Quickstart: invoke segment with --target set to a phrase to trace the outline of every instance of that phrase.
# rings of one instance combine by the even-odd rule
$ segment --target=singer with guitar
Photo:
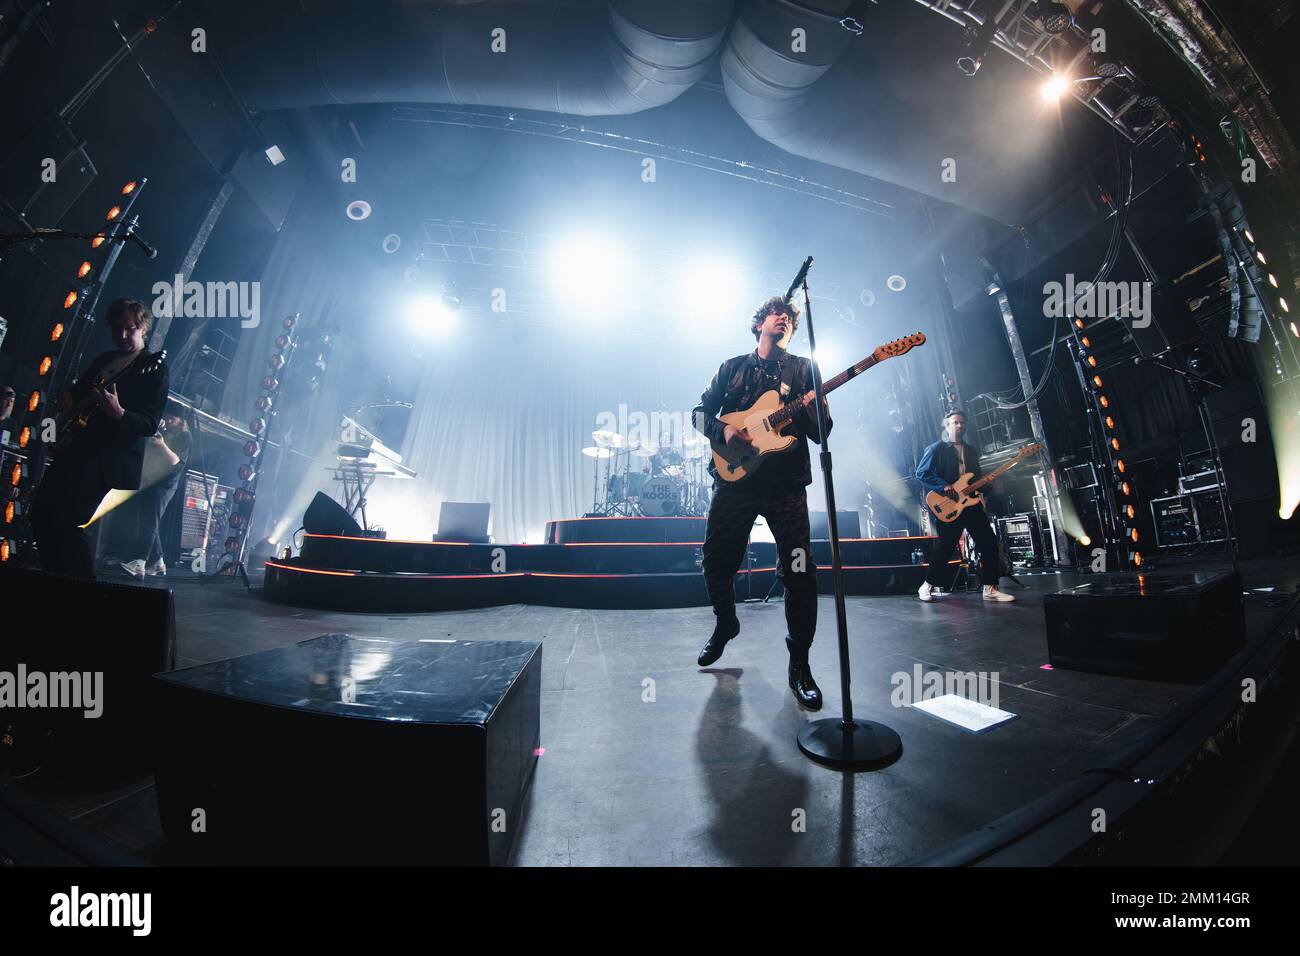
[[[789,449],[773,456],[741,482],[720,479],[715,460],[708,468],[716,481],[702,550],[704,578],[716,618],[714,632],[697,659],[703,668],[720,659],[726,643],[739,633],[733,583],[745,553],[756,516],[764,516],[774,536],[786,590],[785,607],[790,658],[788,680],[797,702],[811,710],[821,709],[822,696],[807,663],[816,625],[817,607],[816,565],[812,557],[806,487],[812,480],[807,438],[820,442],[815,409],[809,404],[785,428],[796,440]],[[759,343],[755,351],[724,361],[693,412],[694,426],[715,444],[741,452],[753,446],[745,431],[722,421],[717,416],[753,406],[764,393],[774,390],[783,398],[794,399],[812,389],[811,361],[791,355],[785,350],[798,325],[798,309],[778,295],[766,301],[753,315],[749,328]],[[831,424],[828,410],[825,418],[828,430]]]
[[[152,315],[141,302],[125,298],[111,303],[105,317],[117,349],[99,355],[59,401],[66,413],[56,427],[54,459],[44,476],[33,503],[32,525],[43,570],[83,578],[95,577],[86,531],[81,526],[88,522],[110,489],[134,490],[140,486],[146,440],[156,432],[168,395],[168,373],[160,355],[145,351],[144,342],[152,323]]]
[[[953,520],[939,522],[937,539],[930,557],[926,578],[918,591],[919,600],[929,603],[936,598],[935,590],[948,582],[948,561],[963,530],[969,531],[980,554],[983,600],[993,602],[1014,602],[1016,597],[999,590],[997,586],[1003,573],[997,540],[982,502],[969,505]],[[982,474],[978,451],[963,441],[966,428],[965,414],[959,410],[952,410],[943,418],[943,438],[926,448],[916,470],[916,477],[925,490],[956,500],[960,497],[953,485],[968,473],[978,480]]]

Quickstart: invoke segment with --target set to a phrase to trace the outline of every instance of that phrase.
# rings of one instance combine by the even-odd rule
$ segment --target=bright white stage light
[[[449,335],[454,331],[458,323],[458,315],[446,307],[441,297],[430,295],[411,301],[406,308],[406,316],[411,330],[424,336],[436,337]]]
[[[743,299],[744,281],[740,269],[730,262],[705,260],[693,264],[687,269],[683,283],[684,296],[682,314],[692,321],[701,318],[733,317],[745,310],[746,304]]]
[[[1070,87],[1070,80],[1061,74],[1054,74],[1042,85],[1042,97],[1049,102],[1056,102],[1067,93]]]
[[[564,240],[552,248],[550,264],[553,277],[565,296],[578,303],[597,304],[610,299],[623,283],[623,261],[618,248],[608,240],[594,236],[580,236]]]

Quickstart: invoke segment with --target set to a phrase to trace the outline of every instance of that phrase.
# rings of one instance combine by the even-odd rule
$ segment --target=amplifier
[[[1179,547],[1199,543],[1200,537],[1192,496],[1173,496],[1154,500],[1150,504],[1157,548]]]
[[[183,553],[197,551],[225,536],[225,519],[229,512],[229,498],[232,492],[232,488],[220,484],[217,476],[204,474],[194,471],[187,471],[184,480],[184,498],[182,502],[181,536],[180,547]],[[211,510],[209,510],[209,496],[211,500]]]
[[[1221,542],[1225,540],[1225,525],[1222,507],[1218,489],[1199,491],[1191,496],[1196,516],[1200,542],[1205,543]]]
[[[1037,516],[1031,513],[1024,513],[997,519],[997,528],[1008,560],[1011,564],[1023,566],[1041,564],[1041,548]]]
[[[1219,486],[1217,471],[1209,470],[1180,476],[1179,485],[1180,492],[1186,494],[1206,490],[1216,490]]]

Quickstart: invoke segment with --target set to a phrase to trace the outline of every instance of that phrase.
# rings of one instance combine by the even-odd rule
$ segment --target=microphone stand
[[[814,403],[821,449],[820,460],[824,481],[833,571],[843,714],[840,718],[829,717],[803,723],[798,735],[798,746],[807,757],[817,763],[837,769],[858,772],[880,769],[893,763],[902,755],[902,745],[900,736],[886,725],[853,717],[847,625],[839,537],[833,483],[832,460],[828,444],[822,379],[816,358],[815,335],[807,278],[812,259],[809,255],[786,295],[788,303],[798,286],[802,285],[809,340],[813,356],[811,364],[815,397]]]

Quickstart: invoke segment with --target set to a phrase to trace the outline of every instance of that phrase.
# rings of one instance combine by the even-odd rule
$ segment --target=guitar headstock
[[[1021,449],[1016,456],[1016,460],[1022,460],[1041,451],[1044,446],[1040,443],[1033,443]]]
[[[873,352],[874,357],[878,362],[889,358],[904,355],[913,348],[925,344],[926,338],[923,333],[918,332],[879,346]]]

